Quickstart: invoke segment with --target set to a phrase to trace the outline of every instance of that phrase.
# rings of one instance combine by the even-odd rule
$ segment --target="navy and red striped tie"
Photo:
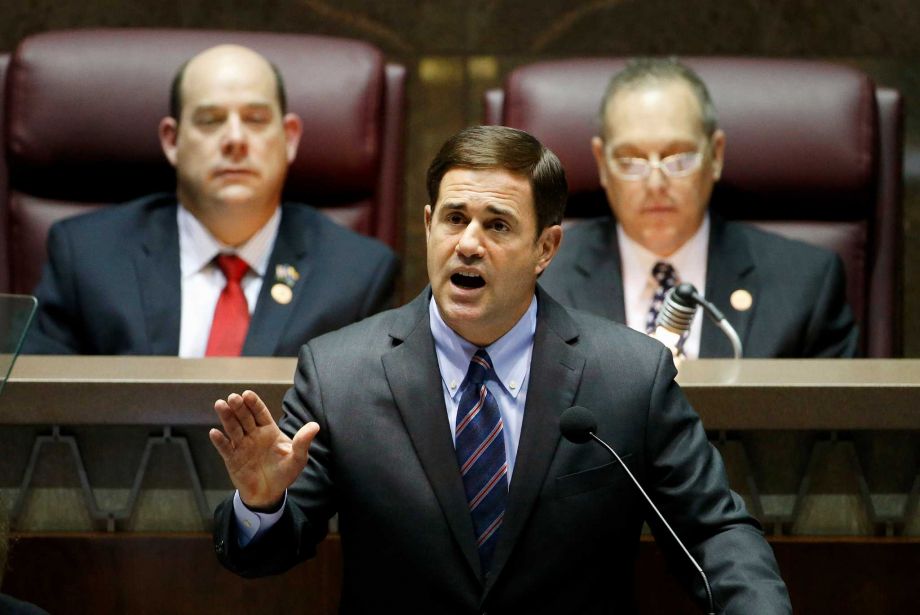
[[[494,374],[490,358],[484,349],[480,349],[472,359],[463,386],[456,422],[455,448],[474,527],[478,550],[483,571],[487,573],[491,564],[504,515],[508,491],[507,464],[503,431],[503,423],[496,400],[485,384]]]

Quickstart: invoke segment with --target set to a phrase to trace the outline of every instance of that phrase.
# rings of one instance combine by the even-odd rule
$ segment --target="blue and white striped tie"
[[[652,270],[652,276],[658,284],[653,297],[646,320],[646,332],[650,334],[654,333],[656,326],[656,320],[663,304],[665,295],[677,282],[677,278],[676,273],[672,265],[666,262],[661,261],[656,262]]]
[[[489,570],[503,519],[508,492],[507,467],[502,421],[497,402],[485,384],[494,374],[490,358],[484,349],[480,349],[472,359],[463,386],[456,422],[455,448],[474,527],[483,573]]]

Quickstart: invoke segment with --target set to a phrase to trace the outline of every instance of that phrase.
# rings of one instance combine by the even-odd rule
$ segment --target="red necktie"
[[[249,326],[250,316],[247,301],[240,283],[249,267],[245,261],[232,254],[221,254],[216,259],[217,265],[226,278],[226,284],[219,297],[214,314],[205,356],[240,356]]]

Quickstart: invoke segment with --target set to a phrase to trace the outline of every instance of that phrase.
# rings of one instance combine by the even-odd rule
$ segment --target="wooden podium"
[[[54,613],[176,613],[337,612],[342,556],[334,531],[321,547],[317,558],[278,577],[245,581],[219,568],[208,535],[211,509],[232,490],[205,433],[215,422],[213,400],[249,388],[261,394],[277,417],[296,364],[293,359],[184,359],[160,357],[45,357],[21,356],[0,399],[0,489],[11,517],[14,541],[2,590]],[[798,613],[906,613],[920,602],[916,573],[920,568],[920,360],[699,360],[682,365],[679,381],[726,461],[732,483],[764,523]],[[686,612],[690,605],[664,571],[664,564],[652,539],[645,536],[639,553],[637,596],[644,613]]]

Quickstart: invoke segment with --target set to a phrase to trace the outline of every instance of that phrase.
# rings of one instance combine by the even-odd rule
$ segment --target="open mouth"
[[[485,284],[485,280],[479,275],[471,273],[461,273],[459,272],[452,275],[450,279],[453,284],[461,288],[470,289],[477,289],[483,287]]]

